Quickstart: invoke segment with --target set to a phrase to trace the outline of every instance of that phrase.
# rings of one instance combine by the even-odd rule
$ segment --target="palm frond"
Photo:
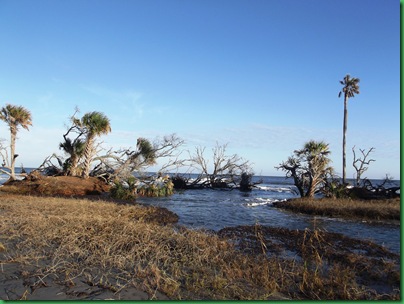
[[[17,106],[9,104],[8,104],[0,110],[0,120],[2,120],[8,124],[10,128],[15,128],[17,131],[19,126],[23,127],[24,129],[29,130],[29,126],[32,126],[32,116],[29,110],[21,106]]]
[[[105,134],[106,134],[112,131],[111,130],[110,122],[107,116],[100,112],[94,111],[84,115],[81,120],[80,123],[82,127],[86,128],[88,133],[98,136],[98,135]]]

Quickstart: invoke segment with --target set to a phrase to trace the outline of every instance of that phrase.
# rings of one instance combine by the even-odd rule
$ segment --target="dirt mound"
[[[0,191],[8,193],[47,196],[56,196],[77,197],[89,195],[98,195],[109,191],[110,186],[103,181],[99,179],[91,177],[87,179],[77,177],[63,176],[49,177],[51,176],[42,176],[35,174],[27,176],[24,180],[18,180],[6,182],[0,189]]]

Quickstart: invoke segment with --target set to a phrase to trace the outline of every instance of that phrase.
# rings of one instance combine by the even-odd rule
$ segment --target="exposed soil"
[[[40,196],[62,197],[75,198],[85,198],[94,201],[104,201],[120,204],[137,204],[133,201],[128,201],[116,199],[109,196],[109,192],[110,186],[103,181],[99,179],[92,177],[85,179],[77,177],[63,176],[57,176],[53,177],[33,175],[29,175],[26,179],[22,180],[8,181],[0,187],[0,195],[8,195],[8,194]],[[163,207],[154,207],[150,206],[146,208],[152,211],[142,217],[143,220],[152,223],[156,223],[164,225],[168,224],[177,223],[179,218],[176,214]]]
[[[42,176],[38,174],[30,174],[23,180],[8,181],[0,188],[2,192],[40,196],[51,196],[74,197],[80,197],[90,195],[101,195],[101,194],[109,191],[110,186],[100,179],[92,177],[85,179],[77,177],[63,176],[57,176],[53,177],[47,176]]]

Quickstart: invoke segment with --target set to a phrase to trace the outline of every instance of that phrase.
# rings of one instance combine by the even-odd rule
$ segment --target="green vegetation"
[[[126,180],[126,186],[123,181],[115,181],[113,186],[112,186],[110,190],[110,194],[113,198],[131,201],[136,199],[137,195],[136,187],[136,183],[137,179],[134,177],[131,177]]]
[[[149,140],[148,140],[144,138],[138,138],[137,143],[138,153],[137,157],[143,156],[143,162],[152,165],[156,163],[156,152]]]
[[[281,163],[277,168],[285,171],[288,178],[292,177],[301,197],[314,197],[315,192],[320,190],[320,189],[326,182],[328,178],[332,176],[333,169],[329,165],[331,161],[328,157],[330,153],[328,144],[322,141],[318,142],[311,140],[304,145],[303,149],[294,151],[294,156],[289,157],[287,161]]]
[[[111,187],[110,193],[113,198],[121,199],[126,200],[135,200],[136,196],[151,197],[160,197],[169,196],[173,194],[173,189],[174,185],[171,180],[167,177],[154,179],[148,181],[144,179],[140,180],[132,176],[123,181],[121,180],[115,181],[113,187]]]
[[[60,143],[59,147],[66,153],[70,156],[63,164],[63,172],[68,176],[75,176],[82,175],[78,171],[78,165],[81,158],[83,157],[85,148],[85,142],[79,138],[73,140],[69,138],[65,137],[65,142]]]

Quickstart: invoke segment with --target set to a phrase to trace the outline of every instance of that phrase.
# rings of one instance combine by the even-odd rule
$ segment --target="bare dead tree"
[[[35,170],[33,171],[38,171],[48,176],[54,176],[63,175],[63,159],[55,154],[49,155],[51,156],[46,157],[42,164]],[[54,161],[58,162],[57,163],[56,165],[53,161]]]
[[[9,148],[4,145],[5,140],[4,139],[0,139],[0,154],[2,161],[0,168],[0,173],[2,173],[10,176],[11,174],[11,168],[9,160],[7,148]]]
[[[0,169],[0,173],[3,174],[8,175],[11,179],[12,175],[12,169],[11,158],[9,158],[9,152],[8,154],[9,147],[4,144],[7,141],[4,139],[0,139],[0,156],[1,160]],[[17,175],[22,176],[25,174],[22,170],[20,174]],[[18,154],[14,154],[14,161],[18,156]]]
[[[367,152],[365,149],[359,149],[360,153],[361,152],[362,156],[358,157],[359,158],[356,157],[355,146],[352,148],[353,156],[353,167],[355,168],[356,172],[356,186],[359,187],[360,185],[361,177],[364,172],[367,171],[369,163],[376,161],[373,159],[368,159],[369,155],[369,154],[373,152],[375,148],[374,147],[370,148]]]
[[[205,154],[206,147],[196,147],[194,154],[189,153],[190,157],[188,161],[190,167],[198,171],[199,175],[197,179],[192,182],[191,187],[195,187],[228,188],[237,186],[241,178],[242,173],[248,173],[252,172],[251,166],[250,162],[235,154],[227,156],[226,151],[228,144],[220,145],[216,142],[216,146],[212,150],[212,166],[210,167],[208,158]]]
[[[173,168],[177,168],[183,165],[185,160],[178,159],[183,152],[178,149],[186,142],[175,134],[171,134],[163,137],[162,139],[157,138],[154,142],[153,146],[155,147],[155,159],[166,159],[167,161],[162,165],[158,171],[161,173],[167,172],[168,170],[172,170]]]
[[[400,197],[400,193],[398,191],[400,190],[401,186],[397,186],[397,182],[394,182],[394,178],[388,174],[387,173],[385,177],[380,184],[373,185],[373,184],[369,179],[365,178],[363,181],[363,188],[367,190],[367,198],[376,199],[380,198],[382,199],[389,198]]]
[[[298,158],[293,156],[289,156],[291,157],[288,157],[287,161],[282,162],[278,167],[275,167],[276,169],[285,171],[286,173],[286,178],[293,178],[294,182],[295,185],[298,190],[298,194],[302,197],[306,196],[305,191],[305,184],[307,184],[306,180],[306,171],[301,168],[302,167],[301,160]]]

